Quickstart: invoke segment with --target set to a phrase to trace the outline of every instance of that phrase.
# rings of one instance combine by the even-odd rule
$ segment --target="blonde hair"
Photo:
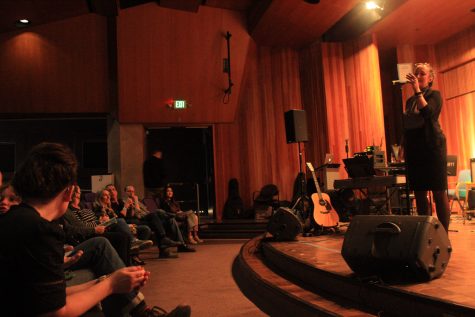
[[[414,73],[416,73],[416,70],[420,68],[426,68],[429,73],[429,77],[431,80],[429,83],[429,87],[431,87],[435,78],[435,72],[431,64],[429,63],[415,63],[414,66]]]

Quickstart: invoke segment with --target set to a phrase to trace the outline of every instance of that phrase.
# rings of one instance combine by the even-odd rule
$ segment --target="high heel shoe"
[[[196,235],[194,235],[194,240],[199,243],[203,243],[205,241],[201,239]]]

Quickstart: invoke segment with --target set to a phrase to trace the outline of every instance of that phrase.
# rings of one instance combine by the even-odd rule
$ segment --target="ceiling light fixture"
[[[383,9],[379,4],[374,1],[370,1],[366,2],[366,8],[369,10],[374,10],[376,9],[383,10]]]
[[[18,26],[19,28],[28,26],[31,22],[27,19],[21,19],[17,20],[15,24],[17,28]]]

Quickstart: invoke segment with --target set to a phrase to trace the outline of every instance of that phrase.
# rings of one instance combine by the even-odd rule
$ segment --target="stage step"
[[[306,289],[293,282],[272,270],[263,260],[260,248],[261,237],[248,241],[243,247],[233,263],[233,277],[243,293],[262,310],[271,316],[354,316],[352,317],[378,316],[375,312],[371,313],[364,311],[359,308],[355,304],[341,298],[337,300],[333,297],[322,296]]]
[[[229,220],[218,223],[216,222],[209,222],[200,224],[200,236],[207,239],[248,239],[253,238],[266,232],[267,222],[261,222],[246,220]]]

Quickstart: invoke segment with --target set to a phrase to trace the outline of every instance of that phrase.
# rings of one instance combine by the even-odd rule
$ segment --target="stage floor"
[[[450,227],[449,236],[453,250],[448,266],[443,275],[439,278],[427,282],[404,285],[391,283],[392,287],[398,288],[409,292],[441,299],[448,301],[475,308],[475,223],[466,221],[466,225],[454,220]],[[341,255],[341,249],[344,237],[344,227],[341,234],[325,235],[314,237],[301,237],[295,242],[271,242],[271,245],[276,249],[290,256],[297,258],[313,267],[343,276],[350,277],[353,273],[344,260]]]
[[[249,242],[249,249],[244,246],[241,255],[243,259],[247,257],[250,269],[259,261],[271,270],[267,273],[262,267],[257,269],[255,275],[261,274],[262,281],[267,279],[267,289],[273,282],[274,286],[285,283],[277,277],[267,278],[265,274],[275,274],[288,280],[292,283],[328,299],[337,302],[340,294],[346,303],[341,306],[352,307],[372,316],[384,311],[386,316],[475,316],[475,238],[475,221],[467,221],[463,225],[461,217],[453,216],[450,227],[449,236],[453,250],[447,269],[441,277],[425,282],[407,282],[373,283],[373,281],[363,281],[357,278],[341,256],[341,250],[347,226],[342,225],[339,233],[310,237],[298,237],[298,241],[280,242],[262,240],[259,247],[255,248],[260,238],[255,238]],[[336,316],[348,316],[339,307]],[[251,253],[255,254],[255,260],[250,260]],[[318,305],[318,301],[308,305]],[[293,296],[290,292],[287,296]],[[272,310],[268,310],[272,316]]]

